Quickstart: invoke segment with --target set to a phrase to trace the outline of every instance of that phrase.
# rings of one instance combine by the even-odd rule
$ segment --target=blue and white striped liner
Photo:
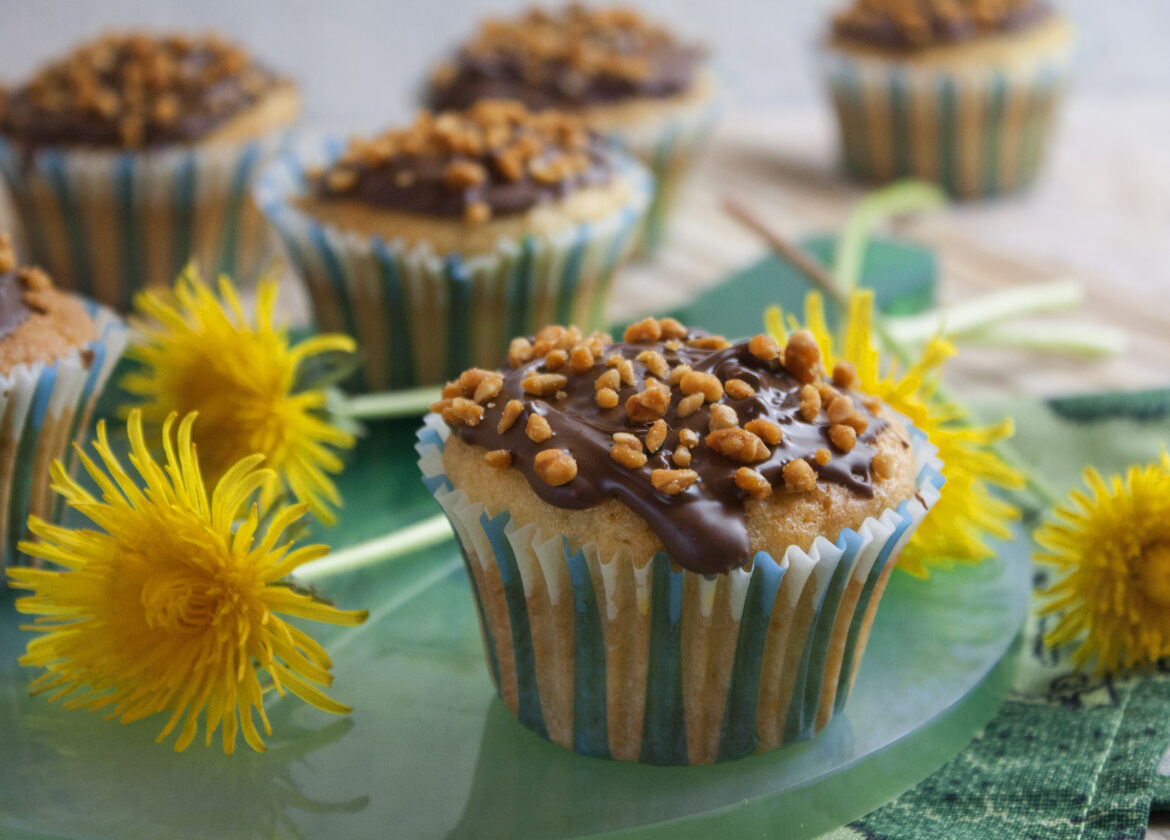
[[[18,365],[0,378],[0,569],[27,561],[17,549],[18,542],[27,537],[27,521],[30,513],[50,521],[58,521],[64,509],[62,500],[52,493],[49,467],[54,459],[63,459],[70,470],[77,459],[71,445],[75,440],[84,443],[95,405],[127,342],[127,326],[108,309],[86,301],[99,338],[50,364]],[[0,573],[0,589],[4,589],[4,577]]]
[[[28,153],[17,144],[0,138],[0,174],[6,182],[24,233],[26,261],[45,268],[61,288],[73,290],[122,312],[129,310],[134,293],[149,285],[169,285],[193,257],[206,274],[227,273],[242,284],[254,279],[272,257],[268,232],[260,214],[250,201],[249,188],[262,162],[287,143],[287,134],[282,132],[247,143],[187,147],[157,151],[127,152],[86,149],[50,149]]]
[[[353,335],[365,359],[357,388],[376,391],[440,383],[475,365],[496,368],[513,336],[529,334],[549,323],[574,323],[586,329],[603,326],[604,306],[613,275],[628,255],[652,193],[652,178],[640,164],[615,151],[618,173],[631,186],[627,203],[609,216],[548,235],[530,235],[519,241],[503,238],[491,253],[468,256],[459,253],[437,254],[426,244],[414,247],[320,224],[289,200],[306,192],[306,169],[335,160],[344,144],[335,138],[305,142],[299,152],[284,153],[261,173],[255,188],[256,201],[278,234],[291,266],[307,285],[319,329]]]
[[[838,119],[844,165],[851,177],[866,182],[882,182],[910,176],[936,182],[952,195],[964,198],[990,197],[1027,188],[1039,171],[1071,67],[1071,41],[1042,50],[1031,60],[1005,65],[964,64],[953,68],[941,64],[901,62],[826,48],[823,54],[823,70]]]
[[[668,555],[660,554],[640,566],[623,557],[600,558],[595,545],[574,548],[563,535],[545,536],[533,525],[516,528],[506,510],[494,516],[453,486],[443,470],[442,453],[449,430],[436,415],[429,415],[417,435],[423,481],[449,517],[460,544],[479,613],[489,671],[503,701],[522,724],[543,737],[584,755],[670,765],[694,765],[730,760],[808,739],[821,730],[845,705],[883,589],[903,546],[938,498],[943,479],[936,449],[910,425],[918,473],[918,495],[840,534],[835,543],[818,537],[809,553],[792,546],[778,559],[758,552],[750,569],[710,577],[673,569]]]
[[[655,178],[655,189],[638,242],[640,255],[650,256],[658,249],[664,240],[671,211],[678,199],[686,177],[696,159],[706,147],[723,111],[723,103],[720,94],[719,74],[712,70],[705,77],[712,88],[709,94],[693,103],[673,110],[666,117],[637,124],[609,125],[597,127],[600,132],[648,166]]]

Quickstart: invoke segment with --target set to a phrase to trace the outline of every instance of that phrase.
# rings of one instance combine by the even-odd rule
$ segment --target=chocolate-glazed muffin
[[[505,350],[509,336],[561,314],[591,325],[600,323],[611,277],[628,253],[650,196],[650,178],[641,166],[591,132],[578,118],[553,111],[534,112],[513,101],[482,101],[465,112],[421,112],[410,126],[352,142],[340,154],[322,161],[311,152],[272,167],[257,195],[308,285],[320,326],[354,334],[367,357],[362,387],[374,390],[440,382],[474,364],[493,364]]]
[[[224,271],[243,281],[255,273],[268,255],[258,216],[245,199],[248,184],[259,163],[276,146],[300,109],[295,85],[221,37],[127,33],[102,36],[44,67],[23,84],[6,90],[0,100],[0,164],[24,225],[28,250],[64,287],[82,291],[116,307],[127,309],[134,292],[146,284],[167,284],[192,257],[208,272]]]
[[[811,333],[795,332],[783,348],[765,334],[734,344],[666,319],[646,319],[628,328],[622,341],[557,326],[512,342],[506,371],[470,370],[449,384],[434,407],[436,435],[423,434],[423,472],[464,545],[498,690],[520,721],[564,746],[593,754],[656,763],[702,764],[810,738],[843,705],[876,605],[899,548],[936,498],[940,478],[928,443],[880,401],[857,390],[856,373],[845,363],[827,375]],[[606,691],[599,718],[579,715],[583,694],[581,661],[597,655]],[[523,702],[525,643],[534,650],[539,711]],[[592,602],[597,627],[581,612]],[[676,675],[661,682],[663,667]]]
[[[706,141],[716,116],[716,87],[704,47],[678,40],[672,33],[627,8],[590,9],[575,3],[555,11],[534,8],[515,18],[487,20],[455,54],[432,71],[426,100],[434,108],[464,108],[479,100],[505,98],[518,100],[533,108],[556,108],[578,114],[593,128],[628,148],[654,170],[657,188],[645,230],[646,246],[652,249],[661,238],[666,210],[677,195],[683,176]]]
[[[870,182],[910,176],[933,180],[958,197],[981,197],[1013,191],[1029,184],[1037,172],[1068,73],[1073,31],[1063,16],[1042,0],[856,0],[836,15],[824,48],[827,77],[839,120],[846,167],[853,176]]]
[[[125,326],[107,311],[83,299],[56,289],[48,274],[36,267],[19,265],[7,234],[0,233],[0,452],[0,568],[24,560],[15,545],[28,534],[26,523],[30,514],[51,521],[62,512],[54,504],[49,466],[53,460],[70,458],[68,450],[74,439],[85,438],[92,409],[125,343]]]

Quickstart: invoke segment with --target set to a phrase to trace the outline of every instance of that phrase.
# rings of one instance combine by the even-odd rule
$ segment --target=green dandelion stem
[[[317,583],[341,573],[374,565],[445,542],[453,536],[448,520],[444,515],[439,514],[371,540],[337,550],[322,558],[305,565],[294,574],[295,579],[304,583]]]

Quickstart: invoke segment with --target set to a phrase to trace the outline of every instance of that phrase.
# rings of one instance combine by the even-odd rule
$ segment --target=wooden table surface
[[[935,248],[940,257],[940,299],[946,303],[1023,284],[1058,279],[1075,279],[1087,290],[1084,307],[1058,317],[1109,324],[1127,331],[1130,340],[1123,356],[1091,362],[1048,354],[969,349],[951,362],[948,377],[955,389],[970,396],[1018,393],[1049,395],[1099,390],[1148,388],[1170,384],[1170,170],[1160,138],[1170,133],[1170,110],[1158,102],[1075,104],[1065,114],[1063,129],[1043,182],[1027,196],[956,207],[917,219],[898,232]],[[731,195],[752,206],[773,228],[791,237],[838,228],[861,190],[842,181],[835,166],[835,140],[828,114],[819,109],[785,113],[729,114],[694,177],[658,260],[629,267],[617,282],[610,311],[615,318],[666,309],[764,254],[765,245],[719,209],[722,196]]]
[[[945,303],[1022,284],[1069,278],[1083,285],[1087,296],[1081,309],[1055,316],[1109,325],[1124,330],[1129,340],[1122,355],[1092,362],[1045,353],[965,349],[948,364],[948,384],[969,397],[1020,394],[1047,396],[1091,391],[1143,389],[1170,385],[1170,171],[1162,138],[1170,136],[1170,110],[1163,101],[1073,102],[1064,115],[1062,129],[1043,181],[1025,196],[957,207],[916,220],[897,232],[935,248],[940,259],[939,298]],[[614,319],[668,309],[765,254],[765,245],[719,209],[723,196],[733,196],[751,206],[771,227],[791,238],[838,228],[861,190],[842,181],[835,166],[835,140],[827,112],[817,110],[728,116],[693,178],[659,258],[632,266],[618,280],[609,310]],[[1170,817],[1155,815],[1146,840],[1170,840]],[[1170,753],[1159,772],[1170,775]]]

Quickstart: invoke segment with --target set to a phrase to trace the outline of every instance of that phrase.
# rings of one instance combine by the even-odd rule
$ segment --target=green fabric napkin
[[[1039,642],[1049,620],[1030,618],[1013,691],[999,713],[960,754],[908,792],[852,824],[822,836],[821,840],[1031,840],[1117,840],[1145,838],[1150,809],[1170,808],[1170,777],[1158,775],[1158,766],[1170,742],[1170,660],[1126,676],[1095,678],[1073,672],[1067,651],[1050,651]],[[1092,395],[1043,402],[1002,400],[980,404],[977,412],[987,420],[1009,414],[1017,420],[1016,449],[1062,493],[1081,483],[1081,470],[1090,463],[1106,474],[1125,470],[1131,464],[1153,461],[1170,438],[1170,389],[1137,393]],[[1048,572],[1038,568],[1034,581],[1040,585]],[[1027,525],[1032,529],[1040,520],[1033,515]]]

